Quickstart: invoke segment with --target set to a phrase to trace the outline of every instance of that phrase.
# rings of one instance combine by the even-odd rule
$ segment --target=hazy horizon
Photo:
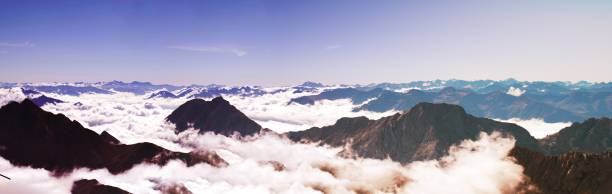
[[[576,83],[580,82],[585,81],[589,83],[608,83],[612,82],[612,81],[596,81],[580,80],[576,81],[560,80],[547,81],[541,80],[519,80],[514,78],[498,79],[474,79],[470,80],[464,79],[456,79],[452,78],[450,79],[444,79],[422,80],[414,80],[399,82],[381,82],[359,83],[331,83],[321,82],[314,80],[310,80],[298,81],[294,83],[285,85],[270,85],[244,84],[235,84],[213,83],[196,83],[178,84],[170,83],[156,82],[145,80],[117,80],[117,79],[101,81],[68,81],[38,82],[20,82],[0,81],[0,83],[17,84],[60,84],[67,83],[65,84],[82,83],[88,84],[101,83],[106,83],[116,81],[127,83],[138,82],[145,82],[150,83],[154,85],[165,85],[163,84],[178,86],[203,85],[201,86],[210,85],[235,86],[253,86],[270,87],[274,87],[293,86],[303,84],[306,82],[311,82],[318,83],[330,86],[337,85],[358,85],[381,84],[385,83],[398,84],[414,82],[423,81],[425,82],[430,81],[447,81],[451,80],[470,81],[503,81],[513,79],[519,82],[546,82],[550,83],[555,82],[559,82]]]

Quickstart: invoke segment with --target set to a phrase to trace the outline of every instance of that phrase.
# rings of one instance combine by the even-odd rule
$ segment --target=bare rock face
[[[100,184],[97,180],[93,179],[80,179],[82,180],[75,181],[71,189],[71,193],[74,194],[130,194],[130,193],[119,188],[112,186]]]
[[[573,151],[597,153],[600,153],[608,151],[612,149],[612,118],[591,118],[581,123],[575,123],[561,130],[557,133],[546,137],[539,142],[547,153],[554,155],[559,155]]]
[[[227,101],[221,97],[217,97],[212,100],[208,101],[201,99],[193,99],[181,105],[166,118],[169,122],[176,124],[176,132],[179,133],[191,127],[198,129],[202,133],[211,131],[212,132],[228,136],[238,132],[242,135],[251,135],[261,131],[262,127],[254,121],[250,119]]]
[[[348,143],[353,152],[361,156],[382,159],[389,157],[393,160],[404,163],[420,160],[434,159],[446,155],[451,145],[459,143],[466,139],[476,140],[480,132],[489,132],[498,131],[515,137],[518,145],[539,151],[537,140],[530,135],[528,131],[514,124],[499,122],[489,119],[475,117],[466,113],[460,106],[448,104],[419,103],[409,111],[376,120],[370,120],[364,117],[350,118],[341,118],[333,125],[320,128],[315,127],[305,131],[291,132],[287,134],[290,139],[297,141],[317,141],[334,146],[343,146]]]
[[[20,103],[12,102],[0,108],[0,156],[10,161],[12,165],[23,166],[29,166],[35,168],[42,168],[54,172],[57,176],[70,172],[76,168],[86,167],[92,169],[106,168],[113,174],[121,173],[140,163],[149,163],[163,165],[172,160],[180,160],[189,165],[200,163],[208,163],[215,166],[226,164],[216,153],[212,152],[194,154],[169,151],[152,143],[122,144],[115,138],[107,132],[100,135],[84,127],[76,121],[72,121],[61,114],[52,114],[41,109],[28,99]]]
[[[517,146],[511,150],[510,155],[517,159],[517,163],[524,167],[524,174],[529,178],[531,183],[537,187],[537,189],[526,193],[574,194],[576,193],[587,194],[606,194],[612,192],[612,152],[608,152],[599,154],[588,153],[572,152],[556,156],[548,156],[523,148]]]

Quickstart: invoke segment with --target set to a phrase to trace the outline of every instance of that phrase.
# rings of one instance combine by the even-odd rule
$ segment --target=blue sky
[[[101,1],[18,1],[2,0],[0,6],[0,82],[24,82],[138,80],[158,83],[197,84],[215,83],[232,85],[251,84],[268,86],[293,84],[309,80],[331,83],[403,82],[414,80],[445,79],[502,79],[513,77],[522,80],[569,80],[612,81],[612,3],[608,1],[331,1],[138,1],[121,0]]]

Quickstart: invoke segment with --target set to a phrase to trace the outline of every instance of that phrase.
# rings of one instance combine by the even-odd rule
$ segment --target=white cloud
[[[239,57],[245,56],[248,53],[244,50],[235,48],[223,48],[219,47],[203,46],[169,46],[168,48],[180,50],[189,51],[199,52],[220,53],[226,53],[233,54]]]
[[[506,94],[507,94],[514,96],[518,96],[516,97],[520,96],[526,92],[526,90],[522,90],[519,88],[510,87],[507,91]]]
[[[534,137],[538,139],[546,137],[547,135],[551,135],[557,132],[566,127],[572,126],[570,125],[573,123],[569,122],[547,123],[542,119],[538,118],[534,118],[526,120],[521,119],[517,118],[512,118],[507,120],[497,119],[493,119],[498,121],[512,123],[516,124],[524,128]]]
[[[26,42],[17,43],[5,42],[0,42],[0,46],[3,47],[21,47],[19,48],[28,47],[33,47],[36,45],[32,43],[26,41]]]
[[[16,101],[19,102],[26,98],[26,96],[21,92],[23,91],[19,88],[10,88],[8,89],[4,88],[0,88],[0,107],[5,105],[12,101]]]

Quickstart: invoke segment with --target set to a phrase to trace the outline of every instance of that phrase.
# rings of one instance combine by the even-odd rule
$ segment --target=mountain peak
[[[221,103],[228,104],[230,103],[221,96],[219,96],[214,98],[210,101],[216,103]]]
[[[225,135],[231,135],[237,132],[243,135],[251,135],[259,132],[262,127],[258,124],[249,118],[226,100],[221,97],[217,97],[209,101],[198,99],[190,100],[180,106],[169,115],[166,120],[176,125],[176,132],[181,132],[192,127],[200,130],[201,134],[209,131]]]
[[[300,85],[297,86],[304,87],[310,87],[314,88],[321,87],[325,87],[325,85],[321,83],[317,82],[307,81],[305,82]]]
[[[381,159],[388,158],[403,163],[420,160],[435,159],[446,154],[450,147],[466,139],[476,140],[481,132],[490,133],[494,131],[510,134],[515,137],[518,145],[538,150],[537,140],[529,135],[528,131],[514,124],[499,122],[489,119],[475,117],[466,113],[464,109],[458,105],[448,104],[419,103],[407,112],[386,117],[376,120],[369,120],[363,117],[351,118],[342,118],[333,125],[320,128],[316,127],[303,131],[288,133],[289,138],[298,141],[307,141],[320,142],[334,146],[344,146],[348,144],[353,152],[361,156]]]
[[[423,116],[427,115],[440,116],[448,115],[463,116],[467,115],[467,114],[463,107],[462,107],[458,105],[445,103],[437,103],[421,102],[417,104],[407,112],[407,114],[412,115],[418,115]]]

